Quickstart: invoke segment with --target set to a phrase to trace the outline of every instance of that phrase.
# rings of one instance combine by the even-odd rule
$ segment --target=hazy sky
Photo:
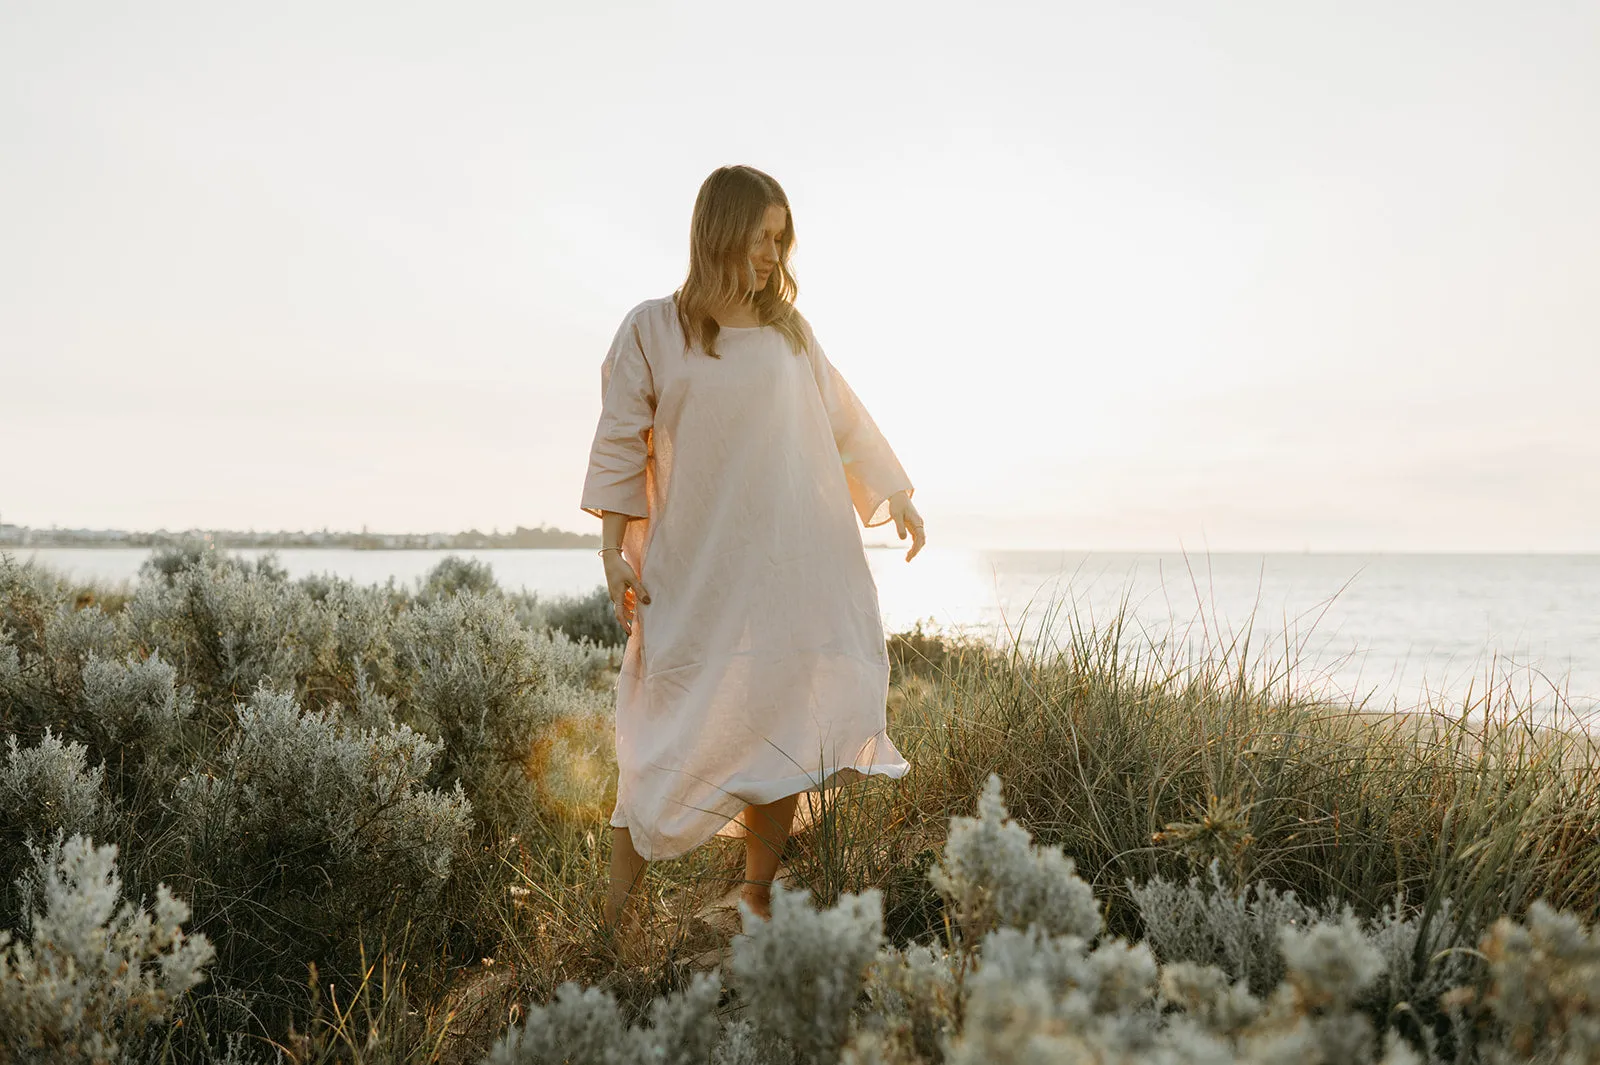
[[[0,520],[42,526],[459,529],[541,524],[598,532],[577,504],[600,400],[599,365],[624,312],[682,282],[693,196],[715,166],[745,162],[775,175],[790,196],[798,233],[799,304],[912,475],[931,544],[1145,549],[1600,550],[1600,4],[1539,2],[803,3],[0,3]]]

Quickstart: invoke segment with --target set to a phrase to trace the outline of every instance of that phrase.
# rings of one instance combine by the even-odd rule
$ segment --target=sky
[[[714,168],[744,162],[776,177],[793,207],[800,308],[909,471],[931,546],[1224,551],[1600,551],[1600,4],[1539,2],[804,3],[91,3],[0,2],[0,522],[49,527],[443,530],[542,525],[598,533],[578,500],[600,405],[600,364],[620,320],[638,302],[670,294],[686,276],[691,205]]]

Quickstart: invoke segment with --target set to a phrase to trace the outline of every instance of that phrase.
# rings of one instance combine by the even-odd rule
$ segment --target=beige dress
[[[889,668],[876,588],[856,523],[872,527],[890,521],[887,497],[913,486],[872,419],[805,326],[810,352],[797,355],[774,327],[723,328],[714,360],[697,345],[686,353],[672,295],[642,302],[626,315],[601,366],[602,406],[581,499],[585,512],[613,511],[644,518],[628,522],[621,546],[652,600],[638,603],[619,674],[616,705],[617,797],[610,824],[628,828],[636,851],[647,860],[676,857],[717,835],[741,835],[741,808],[804,792],[794,831],[802,831],[814,815],[816,794],[869,774],[902,777],[910,768],[884,730]]]

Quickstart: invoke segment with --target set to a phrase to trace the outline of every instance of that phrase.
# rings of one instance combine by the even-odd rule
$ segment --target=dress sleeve
[[[904,489],[909,497],[914,494],[914,487],[891,448],[860,400],[818,344],[808,324],[806,331],[811,351],[812,366],[843,465],[852,502],[865,528],[880,525],[891,520],[887,498]]]
[[[656,400],[654,384],[635,316],[630,314],[620,327],[601,366],[602,408],[591,448],[587,472],[581,496],[581,509],[598,517],[606,510],[636,517],[648,517],[646,466],[650,447]]]

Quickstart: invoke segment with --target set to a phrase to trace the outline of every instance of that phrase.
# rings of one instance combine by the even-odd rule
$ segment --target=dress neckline
[[[722,325],[718,323],[719,330],[724,332],[729,331],[748,331],[766,328],[767,324],[745,327],[731,327]],[[678,310],[676,292],[665,298],[671,303],[674,310]]]

